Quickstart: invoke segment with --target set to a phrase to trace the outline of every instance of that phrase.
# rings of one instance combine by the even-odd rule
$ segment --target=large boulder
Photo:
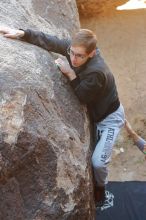
[[[92,177],[92,173],[90,161],[90,129],[85,107],[81,105],[75,96],[67,80],[59,71],[54,64],[54,60],[58,55],[50,53],[36,46],[17,40],[7,39],[0,35],[0,61],[1,65],[0,74],[0,220],[40,220],[94,220],[94,211]],[[0,10],[1,24],[16,28],[32,28],[65,37],[79,29],[79,25],[78,14],[75,1],[65,0],[63,4],[61,0],[48,1],[30,0],[7,0],[0,3]]]

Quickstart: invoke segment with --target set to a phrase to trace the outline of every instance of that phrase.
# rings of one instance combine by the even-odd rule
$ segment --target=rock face
[[[54,64],[55,55],[33,45],[17,40],[7,39],[0,35],[0,61],[1,65],[0,74],[0,220],[40,220],[93,220],[94,216],[92,176],[90,161],[90,142],[89,121],[86,114],[86,110],[79,102],[73,93],[66,79],[60,73]],[[75,1],[65,0],[63,5],[61,0],[51,1],[28,0],[24,1],[18,0],[9,0],[0,3],[0,10],[1,24],[16,28],[31,28],[43,31],[60,36],[67,36],[75,31],[79,28],[79,23],[77,10]]]
[[[97,16],[102,13],[106,10],[108,11],[109,7],[111,11],[111,8],[116,8],[119,4],[123,4],[128,1],[124,0],[120,0],[116,1],[112,0],[76,0],[79,11],[80,17],[92,17]]]

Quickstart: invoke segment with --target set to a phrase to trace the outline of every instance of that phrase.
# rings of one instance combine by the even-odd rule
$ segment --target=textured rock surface
[[[86,109],[80,104],[69,86],[67,81],[59,72],[54,63],[55,55],[35,46],[16,40],[7,39],[0,35],[0,61],[1,65],[0,74],[0,219],[3,220],[68,220],[90,220],[94,219],[94,213],[92,189],[92,178],[90,164],[90,151],[89,147],[90,143],[89,123],[86,113]],[[63,5],[61,0],[51,1],[28,0],[24,1],[18,0],[7,0],[0,3],[0,14],[1,24],[17,28],[32,28],[41,30],[61,36],[67,36],[79,28],[78,16],[75,1],[65,0]]]
[[[126,0],[117,0],[119,1],[111,0],[76,0],[79,11],[80,17],[92,17],[97,16],[105,11],[108,11],[108,9],[115,8],[120,4],[122,4],[126,2]]]

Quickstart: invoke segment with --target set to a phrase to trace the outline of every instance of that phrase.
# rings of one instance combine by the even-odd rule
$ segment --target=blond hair
[[[95,34],[90,30],[86,29],[80,29],[79,32],[76,33],[72,38],[72,40],[71,45],[74,46],[81,46],[85,48],[87,53],[89,54],[90,53],[96,48],[97,44],[97,38]]]

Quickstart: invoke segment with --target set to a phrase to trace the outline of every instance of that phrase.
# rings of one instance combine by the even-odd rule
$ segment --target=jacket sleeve
[[[48,51],[54,52],[57,53],[64,55],[66,55],[66,53],[67,49],[70,44],[70,40],[66,39],[59,39],[58,37],[43,33],[44,32],[34,31],[30,29],[26,29],[28,30],[23,30],[25,33],[21,40],[23,40],[27,42],[38,46]]]
[[[81,80],[80,81],[79,77],[78,77],[70,82],[71,85],[74,90],[75,93],[79,99],[83,104],[88,104],[97,100],[101,93],[104,86],[103,80],[102,80],[97,77],[97,73],[95,74],[91,74],[91,75],[86,77],[85,79]]]

